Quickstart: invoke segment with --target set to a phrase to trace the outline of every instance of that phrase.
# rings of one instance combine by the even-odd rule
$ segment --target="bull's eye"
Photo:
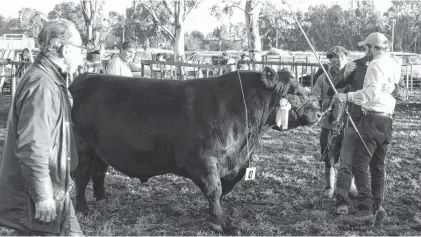
[[[284,107],[288,105],[288,100],[285,98],[281,98],[280,101],[280,106]]]

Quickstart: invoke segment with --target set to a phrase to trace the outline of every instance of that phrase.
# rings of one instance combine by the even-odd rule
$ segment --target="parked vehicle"
[[[402,75],[404,80],[408,79],[409,85],[407,86],[411,86],[411,81],[411,79],[413,84],[412,85],[415,87],[421,87],[421,55],[413,53],[399,52],[391,52],[392,55],[402,58]]]

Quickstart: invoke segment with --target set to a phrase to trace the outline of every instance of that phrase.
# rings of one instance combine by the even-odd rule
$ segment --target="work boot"
[[[349,196],[352,197],[357,197],[358,195],[358,191],[356,187],[354,178],[352,178],[352,180],[349,192]]]
[[[375,222],[375,217],[373,214],[372,210],[368,209],[357,209],[357,211],[355,215],[349,215],[343,219],[343,223],[349,225],[354,226],[369,225],[373,225]]]
[[[330,199],[334,197],[334,190],[335,184],[334,186],[335,178],[335,172],[333,167],[329,168],[325,168],[325,176],[326,186],[325,193],[324,193],[326,197]]]

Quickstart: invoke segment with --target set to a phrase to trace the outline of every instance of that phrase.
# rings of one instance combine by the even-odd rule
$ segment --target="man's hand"
[[[344,77],[346,77],[356,69],[356,63],[352,61],[352,62],[347,63],[345,67],[344,73]]]
[[[393,83],[386,83],[388,84],[383,84],[382,87],[381,91],[384,93],[392,94],[395,89],[396,89],[396,85]]]
[[[344,103],[348,101],[348,94],[346,93],[339,93],[333,96],[333,98],[334,102],[338,103],[339,102]]]
[[[40,202],[35,203],[35,219],[41,222],[48,223],[52,222],[56,217],[56,206],[55,202],[53,198],[49,198]]]

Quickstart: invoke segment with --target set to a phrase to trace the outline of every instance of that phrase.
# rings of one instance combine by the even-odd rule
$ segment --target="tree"
[[[420,13],[421,7],[421,3],[417,2],[403,1],[393,1],[392,6],[385,15],[387,18],[386,22],[391,22],[391,18],[392,19],[396,20],[395,29],[395,35],[394,50],[399,51],[412,51],[417,52],[417,42],[420,38],[421,22]],[[390,33],[393,28],[389,27]]]
[[[93,23],[95,19],[96,14],[100,7],[100,1],[96,0],[81,0],[80,6],[81,6],[82,11],[85,22],[85,25],[87,29],[87,39],[90,40],[92,39]]]
[[[83,18],[82,9],[80,5],[76,5],[74,2],[68,1],[70,2],[63,2],[55,5],[53,9],[47,15],[49,20],[60,18],[63,18],[68,20],[74,23],[79,31],[80,33],[81,31],[82,38],[87,38],[87,35],[82,32],[85,32],[84,29],[85,26]]]
[[[197,51],[203,49],[204,49],[204,34],[199,31],[195,31],[195,30],[190,33],[191,34],[186,34],[186,45],[185,49],[189,51]]]
[[[6,24],[6,28],[8,28],[10,33],[15,33],[24,34],[29,37],[37,37],[44,23],[43,16],[44,18],[43,13],[35,9],[31,8],[23,8],[19,10],[18,14],[18,18],[9,19],[7,23]]]
[[[116,47],[125,40],[125,16],[114,11],[110,11],[107,18],[106,19],[104,27],[102,29],[102,33],[104,41],[106,47],[112,48]]]
[[[245,1],[231,0],[221,0],[220,4],[212,6],[211,10],[211,14],[219,19],[224,15],[229,17],[233,15],[233,9],[240,9],[244,13],[248,39],[248,49],[251,50],[258,50],[258,51],[262,50],[259,31],[259,26],[258,22],[261,11],[263,4],[263,0],[249,0]]]
[[[184,37],[185,33],[185,21],[191,11],[197,8],[198,4],[202,3],[202,0],[178,0],[166,1],[164,0],[159,2],[152,0],[139,0],[139,2],[142,6],[149,14],[152,18],[154,24],[158,25],[160,31],[168,38],[173,42],[175,57],[175,61],[184,61],[185,53],[184,54],[185,41]],[[159,18],[159,13],[165,13],[173,17],[170,19],[165,19]],[[173,26],[172,30],[168,25]]]

